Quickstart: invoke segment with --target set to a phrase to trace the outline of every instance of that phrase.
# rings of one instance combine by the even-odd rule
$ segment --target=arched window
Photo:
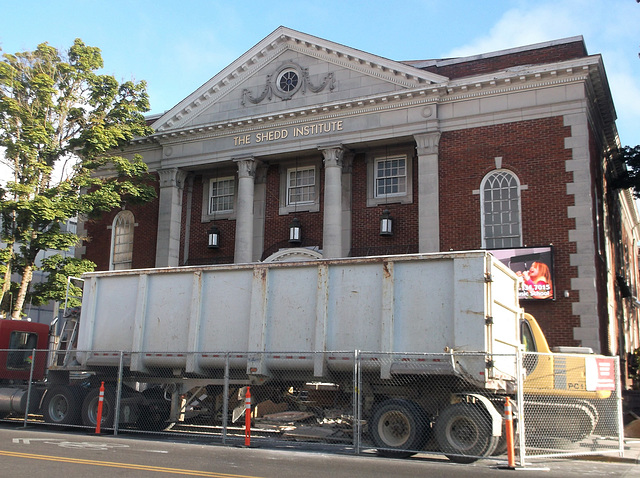
[[[134,225],[135,227],[133,212],[125,210],[118,213],[114,219],[112,229],[111,261],[110,266],[110,270],[115,270],[132,269],[132,264],[133,245]]]
[[[522,243],[521,210],[520,197],[520,184],[518,178],[511,171],[500,169],[491,172],[485,176],[481,184],[482,246],[487,249],[493,249],[513,247],[520,247]]]

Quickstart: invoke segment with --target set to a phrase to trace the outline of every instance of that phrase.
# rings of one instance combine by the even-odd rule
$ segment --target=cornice
[[[157,142],[163,144],[183,143],[190,141],[198,141],[233,135],[239,135],[246,132],[258,132],[283,127],[301,125],[311,122],[324,122],[338,119],[384,111],[437,103],[440,96],[424,89],[414,91],[396,92],[390,94],[378,95],[356,100],[316,106],[257,117],[240,118],[232,121],[216,122],[172,131],[158,132],[148,137],[135,140],[133,144],[143,144],[149,142]]]
[[[465,85],[449,85],[447,88],[447,95],[441,99],[441,102],[449,102],[485,96],[494,96],[517,91],[534,90],[556,85],[579,82],[585,81],[588,77],[588,72],[562,77],[556,77],[557,72],[552,72],[547,78],[537,73],[532,80],[524,76],[491,80],[487,82],[482,82],[472,83]]]
[[[288,44],[288,49],[302,53],[330,63],[368,75],[373,76],[397,85],[409,88],[413,88],[421,84],[432,84],[436,82],[430,80],[419,74],[423,70],[406,71],[406,69],[392,68],[379,61],[366,60],[347,54],[325,48],[321,49],[315,48],[310,48],[305,43],[304,48],[300,43]]]
[[[588,64],[577,62],[570,62],[570,64],[559,64],[554,68],[505,70],[490,76],[471,77],[442,84],[432,84],[397,92],[374,95],[367,97],[290,110],[279,113],[239,118],[232,121],[224,121],[170,130],[161,130],[146,138],[137,139],[134,143],[158,142],[164,144],[169,144],[214,138],[307,123],[311,121],[318,122],[383,111],[431,104],[451,102],[506,94],[518,91],[528,91],[558,85],[587,81],[599,67],[595,64]]]

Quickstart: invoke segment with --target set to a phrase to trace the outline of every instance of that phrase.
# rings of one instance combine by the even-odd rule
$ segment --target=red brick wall
[[[457,78],[497,71],[510,67],[531,64],[543,64],[573,59],[586,56],[587,52],[583,42],[578,41],[569,43],[493,57],[485,58],[442,66],[441,67],[435,66],[423,68],[428,71],[451,78]]]
[[[96,270],[109,270],[111,230],[106,227],[112,225],[116,212],[106,213],[98,220],[92,220],[86,223],[85,226],[88,238],[84,241],[85,251],[83,258],[93,261],[96,265]]]
[[[411,253],[418,251],[418,179],[417,159],[413,159],[412,163],[413,185],[413,202],[409,204],[394,203],[392,199],[386,204],[373,207],[367,207],[367,190],[374,186],[367,184],[367,166],[364,153],[354,157],[352,173],[352,256],[358,256],[388,254]],[[384,209],[388,209],[393,220],[393,236],[380,236],[380,220]]]
[[[149,268],[155,266],[156,240],[158,221],[158,198],[143,206],[126,206],[134,215],[134,220],[137,225],[134,230],[134,239],[132,268]],[[114,218],[121,209],[116,209],[108,213],[104,213],[100,219],[89,221],[86,225],[88,239],[85,243],[86,251],[83,257],[96,263],[96,270],[109,270],[109,265],[111,242],[111,230],[108,226],[112,226]],[[156,181],[156,193],[159,194],[159,187]]]
[[[319,169],[320,208],[319,212],[296,212],[286,215],[279,215],[280,193],[280,167],[276,164],[268,167],[266,179],[266,191],[264,244],[262,260],[282,248],[291,247],[288,241],[289,237],[289,226],[294,217],[298,218],[301,224],[302,242],[300,246],[305,247],[317,246],[322,248],[323,240],[323,214],[324,192],[324,168]]]
[[[207,182],[201,175],[197,175],[191,179],[187,179],[183,193],[183,201],[180,254],[180,264],[192,265],[233,263],[234,255],[236,221],[232,219],[219,219],[205,223],[201,221],[203,196],[205,189],[203,182]],[[207,232],[214,223],[220,230],[220,247],[216,249],[209,249]],[[188,258],[185,259],[184,251],[185,235],[187,228],[187,212],[190,187],[191,189],[191,216],[189,226],[190,230]]]
[[[570,254],[576,253],[575,244],[569,242],[568,230],[575,228],[575,220],[567,217],[567,208],[574,204],[574,198],[566,193],[566,184],[572,181],[572,173],[565,171],[565,161],[571,158],[571,151],[564,148],[564,138],[570,136],[570,128],[563,126],[563,117],[554,117],[443,133],[439,145],[440,215],[440,237],[442,250],[464,250],[481,248],[480,196],[472,192],[479,189],[483,177],[496,167],[494,157],[502,157],[502,167],[513,171],[527,188],[521,194],[523,245],[538,246],[553,244],[556,301],[527,301],[523,303],[525,310],[533,314],[539,322],[551,345],[579,345],[573,338],[573,328],[579,326],[579,318],[572,314],[571,303],[578,300],[577,293],[571,290],[570,280],[577,275],[577,268],[570,266]],[[571,291],[568,299],[562,295],[565,290]]]

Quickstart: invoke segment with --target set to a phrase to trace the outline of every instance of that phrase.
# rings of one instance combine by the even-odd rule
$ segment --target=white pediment
[[[411,90],[433,84],[445,84],[448,78],[413,67],[292,30],[280,26],[271,34],[158,119],[152,126],[159,133],[204,127],[210,125],[245,120],[249,123],[284,114],[288,111],[296,111],[353,101],[370,96]]]

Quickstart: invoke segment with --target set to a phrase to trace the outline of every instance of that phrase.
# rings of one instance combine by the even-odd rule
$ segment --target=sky
[[[121,81],[146,80],[151,104],[150,114],[162,113],[170,109],[281,25],[292,29],[397,61],[450,58],[490,52],[574,36],[583,36],[589,54],[602,55],[617,114],[617,124],[621,145],[640,145],[640,4],[633,0],[428,0],[378,1],[327,0],[302,2],[189,0],[107,0],[0,0],[0,46],[3,54],[31,50],[44,41],[61,50],[67,50],[76,38],[101,49],[105,65],[103,71]]]

